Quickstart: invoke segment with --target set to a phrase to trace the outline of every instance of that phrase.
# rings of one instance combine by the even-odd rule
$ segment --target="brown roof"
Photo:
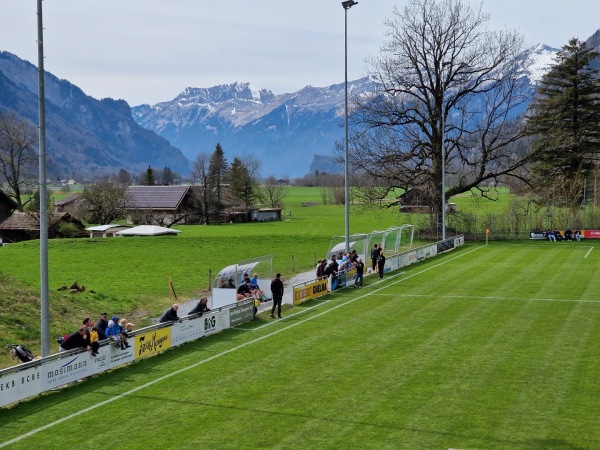
[[[126,193],[126,208],[163,210],[177,210],[190,189],[188,186],[128,186]]]
[[[1,190],[0,191],[0,202],[2,202],[8,204],[11,209],[16,209],[18,206],[10,197]]]
[[[25,212],[14,212],[13,214],[3,221],[0,225],[0,230],[16,230],[35,231],[39,231],[39,222],[36,218]],[[74,221],[71,215],[67,213],[54,213],[49,217],[50,225],[56,224],[59,221]]]
[[[72,194],[66,197],[59,201],[55,202],[55,206],[63,206],[80,199],[83,196],[79,193],[75,193],[77,194]]]

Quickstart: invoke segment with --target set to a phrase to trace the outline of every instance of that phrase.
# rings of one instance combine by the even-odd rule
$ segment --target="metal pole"
[[[441,199],[442,233],[442,240],[446,240],[446,209],[445,202],[446,204],[445,187],[445,152],[444,148],[445,130],[444,102],[445,102],[444,72],[444,68],[447,63],[442,63],[441,78],[442,97],[441,100],[441,116],[440,120],[441,124],[441,136],[440,140],[441,162]]]
[[[40,233],[40,285],[41,307],[41,357],[50,356],[49,304],[48,261],[48,212],[46,182],[46,139],[45,116],[44,59],[43,36],[42,0],[37,0],[38,50],[38,95],[39,117],[39,171]]]
[[[354,5],[358,3],[353,0],[349,0],[341,2],[345,12],[345,140],[344,165],[345,195],[345,249],[346,253],[350,252],[350,247],[349,202],[349,178],[348,149],[348,65],[347,14],[348,10]]]

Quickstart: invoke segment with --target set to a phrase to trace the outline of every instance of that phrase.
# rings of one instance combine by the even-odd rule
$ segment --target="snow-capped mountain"
[[[261,162],[261,174],[294,177],[306,174],[315,155],[330,155],[336,141],[343,138],[344,83],[321,88],[308,86],[297,92],[277,95],[268,90],[253,88],[249,83],[235,83],[207,88],[187,88],[173,100],[153,105],[142,105],[131,109],[138,123],[164,137],[184,152],[192,161],[199,152],[211,153],[217,143],[221,144],[228,159],[241,155],[252,155]],[[372,85],[368,78],[349,82],[349,96],[372,89]]]
[[[343,139],[344,83],[323,87],[308,86],[297,92],[277,95],[268,90],[255,88],[248,83],[234,83],[207,88],[187,88],[173,100],[152,105],[143,105],[132,108],[134,118],[140,125],[157,133],[182,150],[185,155],[193,160],[199,152],[212,153],[216,144],[220,143],[229,159],[239,155],[251,155],[260,160],[262,174],[294,177],[303,175],[319,166],[316,161],[325,161],[320,156],[331,155],[335,143]],[[529,67],[525,73],[534,87],[552,63],[558,50],[541,44],[527,50],[519,58]],[[349,98],[373,90],[374,85],[369,78],[349,82]],[[328,164],[320,171],[330,171],[337,166]]]

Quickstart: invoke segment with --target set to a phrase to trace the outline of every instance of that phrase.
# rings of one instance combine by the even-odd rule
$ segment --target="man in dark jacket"
[[[178,306],[178,304],[174,304],[173,306],[167,309],[159,319],[159,323],[162,323],[176,321],[181,321],[177,314]]]
[[[105,312],[103,312],[101,316],[101,317],[96,324],[97,329],[98,333],[98,339],[100,340],[104,340],[107,338],[106,335],[106,329],[108,325],[108,321],[107,316],[109,315]]]
[[[275,318],[274,314],[276,306],[278,309],[278,317],[281,318],[281,311],[282,299],[284,292],[284,286],[281,280],[280,281],[281,274],[277,272],[276,277],[271,284],[271,289],[273,301],[272,309],[270,315],[273,318]]]
[[[86,349],[84,348],[90,349],[90,344],[89,335],[87,334],[87,330],[83,325],[78,331],[70,335],[61,343],[59,348],[59,352],[62,352],[79,348]]]

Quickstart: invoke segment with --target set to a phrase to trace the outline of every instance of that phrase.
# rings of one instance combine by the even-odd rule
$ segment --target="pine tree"
[[[144,182],[143,184],[147,186],[153,186],[155,183],[155,181],[152,167],[150,166],[149,165],[144,178]]]
[[[255,195],[254,189],[255,183],[248,169],[241,159],[235,157],[229,170],[228,178],[231,194],[248,209],[253,202]]]
[[[209,164],[209,186],[211,194],[211,211],[219,215],[224,207],[224,184],[227,178],[228,165],[221,145],[217,143]]]
[[[531,116],[528,121],[529,131],[534,137],[533,145],[535,166],[534,170],[540,185],[561,184],[565,186],[581,183],[581,174],[592,167],[592,163],[600,154],[600,81],[598,77],[598,71],[589,65],[599,54],[592,49],[587,48],[585,43],[573,37],[556,56],[556,63],[542,79],[535,99],[530,107]]]

